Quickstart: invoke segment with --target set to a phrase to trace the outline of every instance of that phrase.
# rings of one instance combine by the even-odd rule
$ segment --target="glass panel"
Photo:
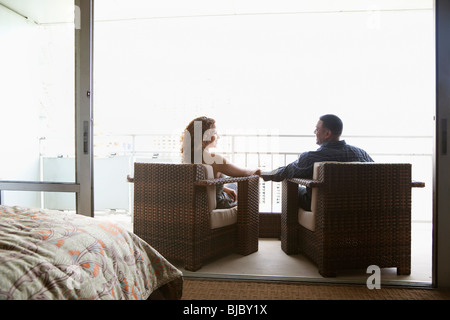
[[[2,204],[9,206],[15,206],[36,207],[35,203],[42,203],[41,207],[46,209],[68,211],[74,212],[76,209],[76,193],[48,192],[20,191],[2,191]]]
[[[390,161],[399,162],[418,156],[428,160],[415,163],[414,179],[429,182],[431,178],[435,96],[434,69],[433,3],[426,0],[414,2],[396,1],[381,4],[375,1],[362,4],[344,0],[322,5],[311,1],[276,4],[265,1],[243,1],[229,7],[226,1],[216,2],[192,1],[188,8],[175,0],[163,5],[160,1],[116,1],[113,6],[109,1],[97,0],[96,7],[95,40],[95,153],[97,157],[130,156],[131,161],[179,162],[179,137],[188,122],[198,115],[207,115],[216,119],[220,137],[218,149],[240,166],[259,166],[267,170],[294,161],[302,151],[317,149],[313,133],[318,117],[326,113],[337,113],[344,121],[343,139],[368,151],[376,161],[383,161],[388,155]],[[264,195],[261,200],[262,208],[280,212],[278,186],[270,186],[266,183]],[[432,198],[432,184],[427,182],[426,195],[428,205]],[[426,214],[431,222],[431,204]],[[272,153],[270,161],[262,155]],[[272,196],[274,204],[267,203]],[[127,169],[132,173],[132,165]]]
[[[294,161],[301,152],[318,149],[313,132],[319,116],[326,113],[338,114],[344,121],[343,139],[368,151],[377,162],[408,162],[413,164],[413,179],[426,182],[426,188],[413,190],[413,221],[431,225],[433,185],[432,181],[435,98],[435,69],[433,1],[326,1],[212,1],[192,0],[187,7],[182,0],[160,1],[117,1],[97,0],[95,31],[95,126],[96,156],[103,159],[129,155],[128,171],[131,175],[134,161],[178,162],[180,153],[179,139],[182,131],[193,118],[203,115],[215,117],[220,137],[218,151],[222,152],[235,163],[242,166],[258,166],[266,170],[278,167]],[[261,183],[260,212],[280,212],[280,183]],[[111,184],[96,181],[96,191],[110,188]]]
[[[0,180],[34,181],[75,182],[75,174],[74,65],[74,0],[42,1],[31,0],[21,1],[13,1],[1,0],[0,5],[0,41],[2,45],[0,52],[0,100],[2,125],[0,127]],[[28,205],[39,206],[43,199],[25,191],[20,198],[28,198]],[[16,193],[5,192],[2,199],[4,203],[13,202]]]

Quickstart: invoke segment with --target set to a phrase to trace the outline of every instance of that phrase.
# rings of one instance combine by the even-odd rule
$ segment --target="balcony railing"
[[[94,144],[95,155],[94,162],[94,198],[96,210],[115,209],[132,211],[132,186],[126,182],[126,174],[133,175],[134,162],[150,162],[179,163],[181,159],[180,148],[180,136],[175,134],[125,134],[121,135],[95,135]],[[431,221],[432,203],[432,170],[433,136],[345,136],[347,143],[359,146],[366,150],[376,162],[407,162],[413,164],[413,179],[426,182],[425,191],[418,192],[413,189],[413,219],[418,220]],[[287,164],[297,159],[302,151],[318,149],[313,135],[230,134],[220,136],[218,152],[225,155],[229,160],[238,165],[248,167],[258,167],[264,170],[270,170]],[[265,182],[260,179],[260,212],[281,212],[281,183],[273,182]],[[51,157],[43,156],[43,175],[55,177],[55,173],[48,173],[56,167],[53,162],[62,163],[65,157]],[[55,197],[60,195],[48,195],[48,197]]]

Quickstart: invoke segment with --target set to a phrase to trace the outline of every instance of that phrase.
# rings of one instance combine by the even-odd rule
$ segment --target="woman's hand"
[[[258,169],[254,170],[254,172],[250,175],[256,175],[261,176],[261,169]]]
[[[233,201],[237,201],[237,195],[234,189],[228,188],[229,187],[224,187],[224,192],[228,194],[233,200]]]

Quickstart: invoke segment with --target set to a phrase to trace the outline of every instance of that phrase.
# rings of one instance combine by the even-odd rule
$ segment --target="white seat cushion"
[[[307,229],[311,231],[315,231],[315,214],[316,204],[317,188],[312,188],[311,210],[312,211],[307,211],[301,208],[299,208],[298,213],[298,223]]]
[[[210,225],[211,229],[214,229],[231,225],[237,222],[237,207],[230,208],[224,209],[216,209],[217,204],[216,197],[216,186],[215,185],[211,186],[207,186],[208,203],[208,207],[211,215],[210,220]],[[211,165],[204,165],[206,171],[206,175],[207,179],[214,179],[213,170]]]
[[[237,206],[236,206],[232,208],[222,209],[216,209],[212,211],[211,212],[211,217],[210,221],[211,225],[211,229],[214,229],[223,227],[231,225],[236,223],[237,221]]]
[[[311,211],[307,211],[301,208],[299,208],[298,213],[298,223],[307,229],[311,231],[315,231],[315,212],[316,206],[317,188],[312,188],[311,209]],[[317,162],[314,164],[313,179],[318,179],[318,170],[319,164],[324,163],[325,162]],[[328,161],[327,162],[333,163],[336,161]]]
[[[315,231],[315,216],[313,212],[311,211],[305,211],[304,209],[300,208],[298,211],[298,223],[307,229],[311,231]]]

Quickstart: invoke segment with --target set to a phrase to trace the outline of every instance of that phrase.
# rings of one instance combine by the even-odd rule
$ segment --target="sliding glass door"
[[[88,168],[91,144],[90,115],[91,106],[89,92],[90,80],[90,42],[90,1],[57,0],[51,1],[16,1],[0,0],[0,39],[2,46],[0,53],[0,100],[2,125],[0,127],[0,187],[2,204],[28,206],[62,210],[74,211],[91,216],[90,196],[91,190],[89,174],[82,174],[81,167]]]
[[[435,120],[436,94],[434,50],[434,3],[430,1],[398,1],[353,8],[354,1],[337,1],[326,8],[313,1],[280,5],[252,1],[232,2],[222,1],[218,7],[196,1],[185,7],[184,1],[96,1],[97,11],[95,121],[93,115],[93,0],[0,0],[0,119],[0,200],[2,204],[31,206],[71,211],[94,216],[94,161],[97,175],[95,187],[99,208],[131,209],[132,201],[124,175],[130,174],[133,161],[179,162],[179,134],[193,117],[205,114],[215,117],[222,135],[220,149],[239,165],[270,167],[281,165],[295,158],[297,153],[315,147],[311,132],[318,115],[331,110],[345,118],[347,142],[364,147],[379,161],[413,162],[413,179],[426,181],[427,188],[413,193],[413,220],[435,230],[435,279],[448,286],[447,214],[448,207],[444,197],[448,167],[446,148],[447,93],[440,88],[437,95],[438,106]],[[448,76],[446,36],[449,28],[443,22],[438,33],[440,39],[438,81],[446,83]],[[275,185],[262,185],[261,209],[267,212],[279,212],[279,191]],[[448,8],[437,0],[438,18],[448,17]],[[96,134],[96,159],[93,154],[94,130]]]
[[[215,118],[220,136],[218,149],[237,165],[270,169],[291,162],[303,151],[316,149],[313,131],[319,115],[336,112],[344,121],[344,140],[367,150],[377,162],[410,162],[413,166],[413,179],[426,182],[426,188],[413,191],[413,235],[424,235],[418,242],[422,252],[413,262],[425,266],[419,281],[432,282],[433,154],[435,122],[435,68],[434,9],[432,1],[371,1],[363,3],[343,0],[330,2],[304,1],[299,2],[233,1],[210,2],[192,1],[186,6],[184,1],[117,1],[97,0],[95,30],[95,109],[96,173],[109,166],[117,168],[96,181],[96,195],[111,202],[97,204],[103,208],[132,209],[131,197],[120,191],[120,196],[103,197],[104,190],[111,195],[111,184],[117,190],[126,190],[125,174],[133,174],[133,161],[178,162],[180,154],[179,141],[181,132],[194,117],[205,115]],[[279,213],[281,196],[279,183],[261,183],[260,212]]]

